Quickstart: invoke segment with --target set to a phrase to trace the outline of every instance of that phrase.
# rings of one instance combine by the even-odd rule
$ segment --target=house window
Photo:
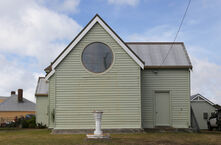
[[[208,119],[208,113],[206,112],[203,113],[203,118],[206,119]]]
[[[113,61],[113,55],[112,51],[106,44],[98,42],[96,42],[88,45],[84,50],[82,54],[82,62],[86,69],[87,69],[92,72],[97,73],[101,73],[107,70],[111,65]]]

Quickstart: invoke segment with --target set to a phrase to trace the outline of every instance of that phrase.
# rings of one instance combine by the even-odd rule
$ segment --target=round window
[[[82,62],[85,67],[90,71],[95,73],[99,73],[103,72],[108,69],[111,65],[113,60],[113,55],[112,51],[108,46],[104,44],[99,42],[95,42],[88,45],[84,50],[82,54]]]

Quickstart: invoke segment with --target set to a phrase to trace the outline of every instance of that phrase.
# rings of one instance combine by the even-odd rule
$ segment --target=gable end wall
[[[191,101],[191,105],[197,121],[200,128],[201,129],[208,129],[207,124],[207,119],[204,119],[203,116],[204,113],[208,113],[208,117],[210,117],[212,112],[215,112],[216,108],[207,102],[205,101]]]
[[[93,113],[94,110],[100,110],[104,111],[102,122],[102,128],[106,129],[121,128],[141,128],[141,109],[140,74],[140,67],[135,62],[97,22],[92,28],[58,66],[57,66],[55,74],[55,109],[56,107],[55,129],[92,129],[95,127]],[[109,46],[112,50],[114,55],[114,60],[113,64],[108,71],[102,74],[95,74],[86,70],[82,64],[81,57],[82,52],[85,47],[92,42],[102,42]]]

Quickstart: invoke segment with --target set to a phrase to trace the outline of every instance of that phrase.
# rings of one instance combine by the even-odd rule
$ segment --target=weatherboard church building
[[[93,110],[103,110],[102,129],[130,129],[138,130],[146,128],[164,127],[179,128],[190,128],[190,70],[192,67],[189,57],[185,48],[184,43],[180,42],[170,43],[172,42],[124,42],[99,15],[96,15],[52,63],[45,70],[47,76],[39,78],[36,90],[36,110],[37,122],[45,124],[55,132],[61,130],[83,130],[94,129],[94,123]]]

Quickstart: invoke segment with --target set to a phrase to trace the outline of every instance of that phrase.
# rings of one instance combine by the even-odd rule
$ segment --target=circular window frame
[[[97,42],[93,42],[86,44],[88,45],[85,45],[81,52],[81,60],[80,58],[81,62],[81,63],[85,70],[90,73],[97,75],[101,75],[107,72],[111,69],[115,62],[115,57],[113,49],[110,47],[110,45],[103,42],[95,41]],[[84,50],[90,45],[94,43],[101,43],[105,45],[111,50],[112,54],[112,59],[113,57],[111,64],[108,68],[109,69],[104,70],[106,71],[100,72],[95,72],[91,71],[88,69],[87,68],[84,64],[82,59],[84,58],[82,57],[83,55]]]

